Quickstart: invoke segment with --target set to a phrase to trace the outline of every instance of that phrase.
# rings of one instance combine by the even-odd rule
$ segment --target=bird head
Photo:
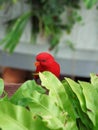
[[[45,68],[49,67],[52,63],[53,61],[54,63],[54,57],[50,54],[46,52],[41,52],[43,53],[39,53],[36,57],[35,67],[36,65],[36,67],[40,66],[44,68]]]

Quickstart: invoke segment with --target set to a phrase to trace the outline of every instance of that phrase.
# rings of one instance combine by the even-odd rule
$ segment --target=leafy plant
[[[97,130],[98,124],[98,111],[97,113],[98,103],[97,99],[98,97],[98,78],[95,74],[91,74],[91,82],[86,82],[82,81],[76,82],[69,78],[64,77],[66,78],[62,81],[59,81],[54,75],[49,72],[44,72],[39,74],[41,82],[41,85],[37,85],[35,81],[34,80],[30,80],[24,83],[15,93],[12,97],[8,98],[8,97],[4,98],[4,97],[0,99],[0,119],[2,119],[2,121],[0,121],[0,128],[4,130],[16,129],[18,130],[22,129],[27,130],[34,130],[32,129],[41,130],[39,129],[46,130]],[[2,93],[4,84],[2,78],[0,81],[1,86],[0,93]],[[48,96],[45,92],[45,88],[44,90],[42,86],[46,87],[49,91],[49,92]]]
[[[25,13],[20,15],[19,17],[6,21],[7,26],[11,26],[11,30],[7,31],[9,32],[0,43],[3,44],[4,44],[4,49],[8,51],[13,52],[13,51],[18,43],[28,20],[30,20],[32,25],[32,38],[30,39],[36,39],[38,33],[40,33],[45,36],[49,38],[50,42],[50,50],[54,48],[54,47],[58,45],[60,38],[62,34],[62,30],[67,31],[69,34],[72,28],[75,23],[81,21],[81,17],[78,13],[78,9],[80,9],[81,8],[80,3],[81,0],[57,0],[38,0],[40,1],[32,0],[22,0],[24,1],[14,0],[1,0],[1,8],[5,8],[6,12],[7,13],[9,9],[10,8],[18,2],[22,2],[21,1],[27,4],[30,5],[30,12],[32,13],[25,12]],[[97,0],[84,0],[84,3],[87,8],[91,8],[92,6],[96,4]],[[65,20],[62,20],[61,14],[65,12],[66,16]]]
[[[26,26],[28,19],[31,15],[31,12],[28,12],[24,14],[19,18],[18,18],[16,23],[10,32],[11,33],[7,33],[9,34],[5,37],[4,38],[0,43],[0,44],[4,46],[4,50],[8,50],[9,51],[10,49],[10,52],[13,52],[14,49],[19,42],[19,40],[24,30],[25,25]]]
[[[32,128],[32,125],[36,124],[34,123],[32,117],[32,113],[24,108],[20,106],[16,106],[7,101],[3,101],[1,102],[0,103],[0,120],[1,118],[0,125],[0,129],[3,130],[11,130],[12,128],[16,130],[31,130],[35,127],[33,126]]]
[[[95,6],[96,2],[98,2],[98,0],[84,0],[84,2],[87,8],[90,9],[94,4]]]

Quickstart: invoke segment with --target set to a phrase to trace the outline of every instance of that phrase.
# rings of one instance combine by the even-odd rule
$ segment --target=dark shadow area
[[[89,82],[90,80],[90,78],[88,77],[82,77],[69,75],[61,75],[60,78],[60,80],[63,80],[65,77],[70,78],[75,81],[78,82],[80,79],[80,81],[84,81]]]

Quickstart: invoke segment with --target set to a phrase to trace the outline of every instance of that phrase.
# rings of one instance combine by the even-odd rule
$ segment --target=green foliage
[[[0,128],[4,130],[11,130],[13,127],[13,129],[22,130],[31,130],[31,128],[30,128],[32,124],[30,124],[34,121],[32,121],[32,117],[29,111],[26,110],[26,109],[19,106],[16,106],[10,103],[10,102],[9,102],[4,101],[0,102],[0,120],[1,118],[0,124]],[[25,117],[27,118],[24,118]]]
[[[13,129],[22,130],[22,129],[27,130],[40,130],[40,128],[43,130],[97,130],[98,126],[98,100],[97,102],[98,96],[98,78],[95,74],[91,74],[91,82],[87,82],[81,81],[76,82],[69,78],[65,78],[63,81],[59,81],[54,75],[49,72],[42,72],[44,73],[39,73],[39,76],[41,81],[41,85],[36,84],[35,80],[30,80],[21,85],[20,87],[11,98],[6,98],[6,101],[4,97],[0,99],[0,119],[2,119],[0,122],[0,128],[4,130],[9,130],[13,128]],[[2,79],[0,81],[0,92],[2,95],[4,86]],[[48,89],[50,94],[46,94],[46,89]]]
[[[12,28],[8,34],[7,33],[6,37],[3,37],[5,38],[1,41],[0,42],[1,46],[3,43],[4,49],[4,50],[8,50],[9,52],[13,52],[14,49],[19,42],[21,36],[23,32],[28,20],[31,15],[31,12],[28,12],[26,13],[21,16],[19,16],[21,17],[17,19],[14,25],[13,27],[12,25]]]
[[[24,95],[24,91],[25,92],[29,94],[32,94],[34,90],[35,90],[41,93],[45,93],[46,92],[45,89],[44,89],[40,86],[37,84],[36,83],[34,80],[29,80],[27,81],[23,84],[21,86],[11,98],[10,101],[15,104],[25,106],[27,106],[30,99],[25,97]]]
[[[88,9],[92,8],[92,6],[96,4],[98,1],[98,0],[84,0],[84,3]]]
[[[2,79],[0,79],[0,97],[2,95],[4,88],[4,83]]]
[[[27,14],[22,14],[22,16],[20,16],[14,19],[10,19],[9,21],[6,21],[7,25],[10,26],[10,29],[7,34],[1,42],[1,44],[3,44],[5,50],[10,51],[8,52],[13,52],[17,44],[18,44],[24,29],[28,20],[31,20],[32,30],[32,34],[31,41],[36,39],[38,33],[41,33],[50,39],[50,50],[55,48],[58,44],[59,43],[62,32],[63,29],[65,31],[70,34],[71,30],[76,22],[80,22],[82,19],[80,15],[78,14],[78,10],[81,8],[80,3],[81,0],[42,0],[36,1],[38,0],[24,0],[23,2],[30,5],[30,9],[31,13],[25,12]],[[2,8],[6,10],[5,12],[7,13],[10,7],[11,7],[16,3],[20,1],[18,0],[0,0],[0,4],[1,8],[2,10]],[[97,3],[97,0],[84,0],[84,3],[87,8],[90,8]],[[66,14],[66,21],[64,21],[62,22],[61,14],[65,12]]]

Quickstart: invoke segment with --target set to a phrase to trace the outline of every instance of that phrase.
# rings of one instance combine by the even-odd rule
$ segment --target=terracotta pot
[[[5,88],[4,88],[6,92],[7,92],[9,97],[11,97],[21,85],[23,83],[27,80],[30,79],[32,79],[32,72],[24,70],[14,68],[6,67],[4,68],[3,69],[2,78],[3,78],[5,86]]]
[[[21,83],[25,82],[27,74],[27,71],[14,68],[7,67],[6,66],[3,70],[2,76],[4,80],[5,83]]]

